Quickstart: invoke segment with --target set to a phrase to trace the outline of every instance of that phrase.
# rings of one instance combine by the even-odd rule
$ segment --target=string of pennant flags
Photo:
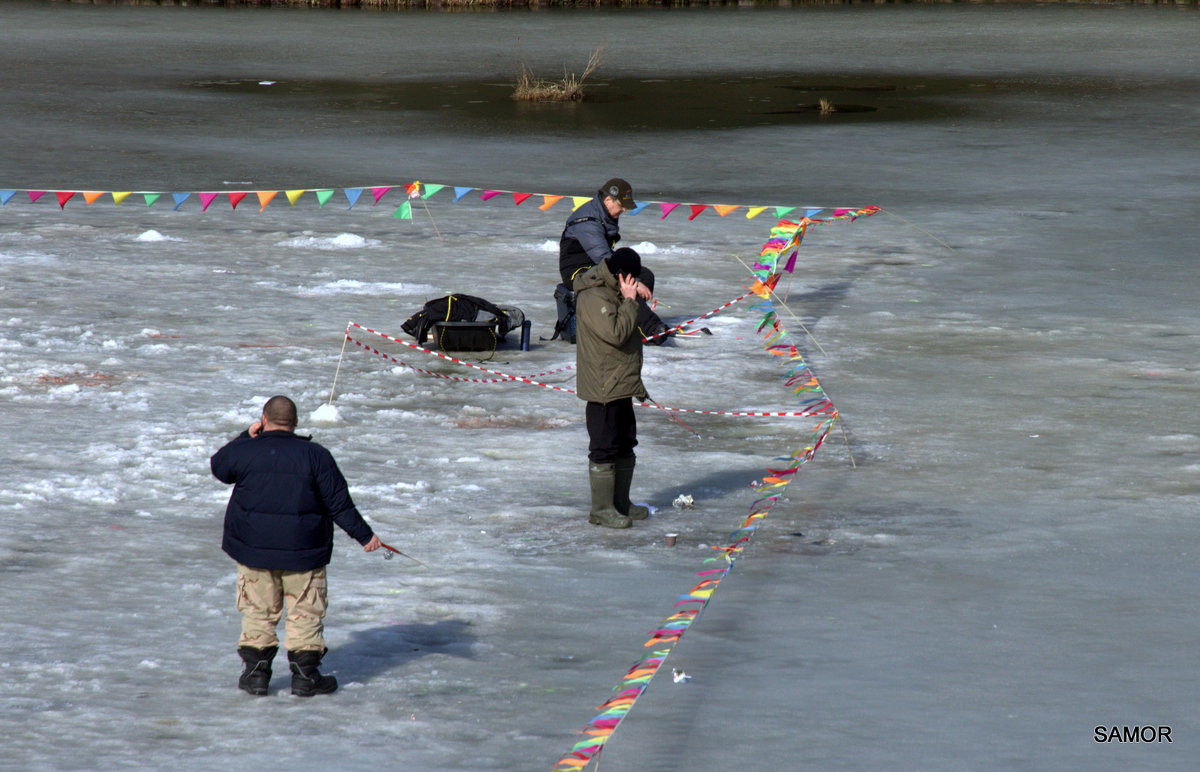
[[[652,651],[635,660],[612,689],[612,695],[596,708],[597,712],[578,732],[582,737],[556,760],[550,772],[579,772],[597,761],[604,748],[690,627],[697,621],[737,559],[803,464],[812,459],[839,417],[796,345],[791,342],[770,298],[782,274],[793,272],[797,249],[807,227],[807,222],[779,221],[761,249],[753,270],[757,280],[751,290],[762,299],[752,307],[763,314],[757,326],[765,350],[787,365],[783,380],[806,405],[816,401],[826,406],[807,444],[789,455],[780,458],[754,486],[758,495],[751,505],[750,511],[722,546],[714,546],[715,554],[704,560],[705,567],[695,575],[700,579],[690,590],[678,596],[671,613],[659,622],[643,645]],[[874,213],[874,207],[857,211],[859,215]]]
[[[394,218],[411,220],[413,200],[426,201],[438,195],[458,203],[470,194],[482,201],[511,199],[515,207],[532,200],[541,202],[535,207],[542,211],[570,206],[572,211],[589,201],[591,197],[525,192],[414,181],[402,184],[336,188],[305,188],[273,190],[187,191],[142,191],[0,189],[0,206],[7,206],[14,201],[35,204],[50,196],[63,209],[78,197],[86,206],[92,206],[107,196],[117,208],[132,198],[140,198],[147,208],[170,203],[173,212],[194,201],[199,203],[201,212],[206,212],[214,203],[224,199],[234,211],[245,201],[257,201],[260,212],[270,205],[285,199],[292,208],[307,194],[315,199],[320,209],[334,200],[340,190],[350,210],[362,201],[378,206],[388,197],[404,196],[392,214]],[[626,216],[633,216],[648,210],[663,219],[676,212],[686,213],[688,221],[694,220],[706,211],[724,217],[742,209],[747,219],[752,219],[769,210],[778,220],[799,213],[805,218],[838,219],[855,216],[856,209],[802,206],[688,203],[660,201],[640,201]]]

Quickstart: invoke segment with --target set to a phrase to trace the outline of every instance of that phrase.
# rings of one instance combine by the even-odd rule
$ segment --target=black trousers
[[[586,423],[589,435],[589,461],[600,464],[613,463],[619,458],[626,458],[634,456],[634,448],[637,444],[636,433],[636,421],[631,397],[607,403],[586,402]]]

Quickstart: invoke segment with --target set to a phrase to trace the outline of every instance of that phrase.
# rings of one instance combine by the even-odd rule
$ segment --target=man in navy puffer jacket
[[[238,649],[245,665],[238,687],[252,694],[265,696],[278,646],[276,627],[287,602],[286,643],[292,674],[292,693],[300,697],[336,691],[336,678],[320,674],[319,666],[326,649],[323,637],[323,619],[327,605],[326,568],[332,554],[334,522],[370,552],[383,545],[355,508],[344,478],[331,454],[322,446],[294,433],[298,415],[295,404],[285,396],[274,396],[263,407],[262,417],[212,456],[209,463],[216,479],[234,486],[226,511],[222,549],[238,563],[237,603],[243,617]]]

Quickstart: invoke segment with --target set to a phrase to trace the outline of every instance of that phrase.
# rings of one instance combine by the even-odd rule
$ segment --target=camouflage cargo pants
[[[286,602],[285,645],[289,651],[324,651],[323,622],[327,607],[326,568],[322,567],[311,571],[294,571],[258,569],[238,564],[237,587],[237,608],[242,614],[242,628],[238,643],[238,647],[266,648],[279,645],[276,629]]]

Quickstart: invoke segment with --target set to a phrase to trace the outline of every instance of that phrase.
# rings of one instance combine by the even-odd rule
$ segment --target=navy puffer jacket
[[[235,485],[226,510],[222,549],[237,562],[252,568],[306,571],[328,565],[332,554],[334,522],[362,545],[368,544],[374,533],[356,509],[343,476],[329,451],[320,445],[288,431],[266,431],[253,438],[245,431],[210,457],[212,474],[223,483]]]

